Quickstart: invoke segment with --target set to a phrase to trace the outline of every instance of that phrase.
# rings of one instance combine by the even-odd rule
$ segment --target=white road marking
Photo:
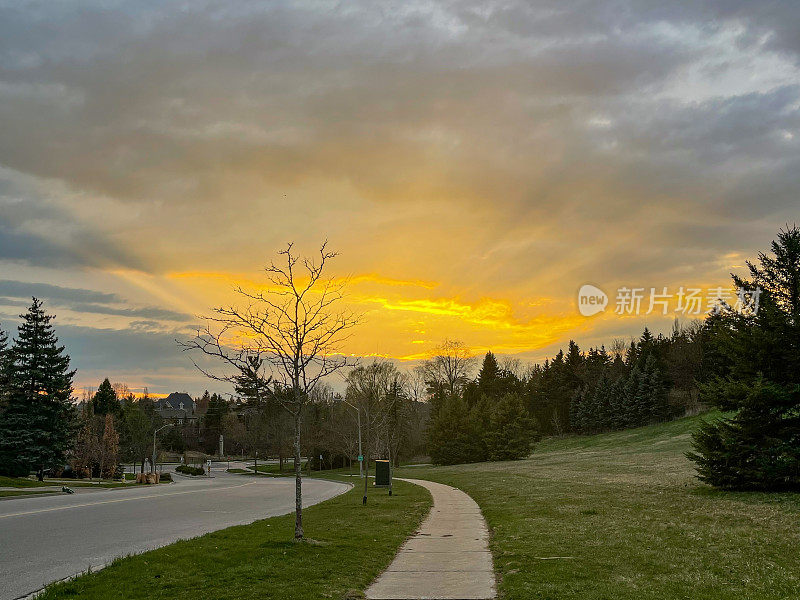
[[[69,505],[58,507],[14,513],[4,515],[0,515],[0,519],[12,517],[21,516],[68,509],[121,502],[178,495],[194,493],[200,490],[190,490],[186,491],[159,494],[154,494],[146,496],[140,496],[128,498],[122,498],[88,503]],[[254,481],[238,485],[202,490],[208,492],[219,491],[237,488],[252,485],[257,482]]]

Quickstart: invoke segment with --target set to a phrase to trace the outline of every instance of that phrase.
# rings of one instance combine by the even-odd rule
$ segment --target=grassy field
[[[44,488],[21,488],[13,490],[0,490],[0,498],[16,496],[26,496],[61,493],[60,489],[43,487]]]
[[[531,459],[514,462],[400,469],[395,475],[431,479],[465,489],[479,504],[493,532],[491,543],[502,599],[654,599],[732,600],[800,598],[800,494],[723,493],[714,491],[695,480],[692,465],[683,455],[690,448],[690,432],[698,426],[698,416],[669,424],[595,436],[543,440]]]
[[[94,481],[84,480],[52,480],[46,479],[41,482],[34,479],[19,477],[12,477],[0,476],[0,488],[4,487],[21,488],[60,487],[64,485],[71,487],[119,487],[123,485],[122,483],[109,480]]]
[[[286,476],[294,476],[294,465],[293,460],[287,459],[284,463],[282,472],[280,469],[279,464],[269,463],[260,463],[256,466],[259,473]],[[307,461],[302,461],[301,465],[304,475],[307,474],[306,465],[307,465]],[[249,466],[248,470],[253,471]]]
[[[234,527],[135,556],[121,559],[101,571],[50,587],[40,598],[46,600],[63,599],[102,600],[115,598],[134,599],[289,599],[358,598],[370,583],[391,561],[402,541],[414,531],[431,506],[430,494],[422,487],[401,483],[395,486],[392,498],[384,491],[372,493],[368,506],[362,507],[358,488],[304,511],[306,537],[313,541],[298,544],[292,541],[294,515],[266,519],[250,525]]]

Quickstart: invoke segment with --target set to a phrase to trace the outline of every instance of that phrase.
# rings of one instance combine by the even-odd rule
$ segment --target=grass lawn
[[[435,480],[455,486],[469,493],[480,505],[493,533],[491,544],[502,599],[644,599],[743,600],[800,598],[800,494],[729,493],[715,491],[695,480],[693,466],[683,455],[690,447],[690,435],[701,419],[694,417],[663,425],[588,437],[549,439],[539,444],[532,459],[513,462],[399,469],[395,475]]]
[[[428,511],[431,503],[430,495],[424,488],[400,482],[396,485],[392,498],[383,490],[372,493],[367,507],[361,506],[361,495],[357,487],[342,495],[304,510],[304,525],[307,538],[313,541],[298,544],[292,541],[294,514],[267,519],[249,525],[233,527],[135,556],[119,559],[103,570],[49,587],[39,598],[45,600],[73,598],[104,600],[109,598],[142,599],[290,599],[294,600],[357,597],[390,562],[404,539],[414,531]]]
[[[287,459],[284,463],[282,472],[280,469],[279,464],[267,463],[265,464],[259,463],[256,470],[260,473],[287,476],[294,476],[294,464],[293,459]],[[306,468],[307,461],[302,461],[301,465],[304,475],[306,475]],[[253,470],[252,467],[248,467],[249,472]]]
[[[55,481],[46,479],[41,482],[29,478],[0,476],[0,487],[28,488],[49,487],[55,486],[60,487],[65,485],[68,487],[106,487],[111,488],[125,485],[120,482],[105,480],[99,481],[95,480],[91,482],[87,480],[59,480]]]
[[[60,489],[54,489],[46,487],[40,488],[21,488],[13,490],[0,490],[0,498],[5,497],[38,495],[52,493],[60,493]]]

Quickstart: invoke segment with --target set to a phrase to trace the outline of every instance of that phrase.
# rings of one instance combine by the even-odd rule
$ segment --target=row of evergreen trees
[[[699,410],[697,381],[703,377],[703,340],[707,334],[701,323],[680,324],[676,322],[670,335],[653,336],[647,327],[640,338],[627,345],[618,340],[613,343],[610,351],[603,346],[583,352],[574,341],[570,341],[566,353],[561,351],[553,358],[533,367],[521,383],[530,413],[536,419],[538,428],[545,434],[592,433],[638,426],[670,419],[687,412]]]
[[[570,407],[570,427],[572,431],[580,433],[590,433],[641,426],[670,419],[675,415],[678,409],[669,403],[669,391],[653,352],[643,352],[634,360],[629,358],[630,369],[615,376],[611,361],[607,362],[599,380],[592,385],[587,384],[573,396]],[[648,349],[651,338],[647,329],[638,346],[632,345],[633,350]]]
[[[0,474],[11,476],[27,475],[31,470],[41,473],[46,469],[63,467],[67,453],[72,448],[76,421],[75,408],[71,400],[74,371],[70,369],[70,358],[59,344],[51,323],[53,317],[45,314],[41,302],[35,298],[27,313],[21,316],[22,321],[13,342],[9,343],[7,333],[0,332]]]
[[[696,324],[681,326],[676,323],[670,336],[654,336],[646,327],[641,337],[627,345],[617,343],[611,352],[602,347],[583,352],[574,341],[570,341],[567,352],[560,351],[554,358],[532,368],[524,374],[500,368],[494,354],[488,352],[475,380],[443,382],[428,381],[431,404],[431,422],[429,426],[429,449],[433,462],[443,464],[519,458],[529,453],[532,441],[541,434],[591,433],[639,426],[670,419],[697,406],[697,379],[702,375],[702,353],[703,327]]]
[[[474,462],[489,460],[514,460],[528,456],[538,435],[534,422],[525,406],[522,395],[522,382],[511,372],[500,368],[493,353],[489,352],[485,356],[478,377],[452,392],[444,386],[433,383],[428,441],[431,460],[436,464],[450,464]]]

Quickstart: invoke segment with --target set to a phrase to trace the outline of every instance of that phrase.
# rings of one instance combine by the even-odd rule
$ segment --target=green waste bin
[[[391,487],[391,477],[390,462],[387,460],[375,460],[375,487]]]

